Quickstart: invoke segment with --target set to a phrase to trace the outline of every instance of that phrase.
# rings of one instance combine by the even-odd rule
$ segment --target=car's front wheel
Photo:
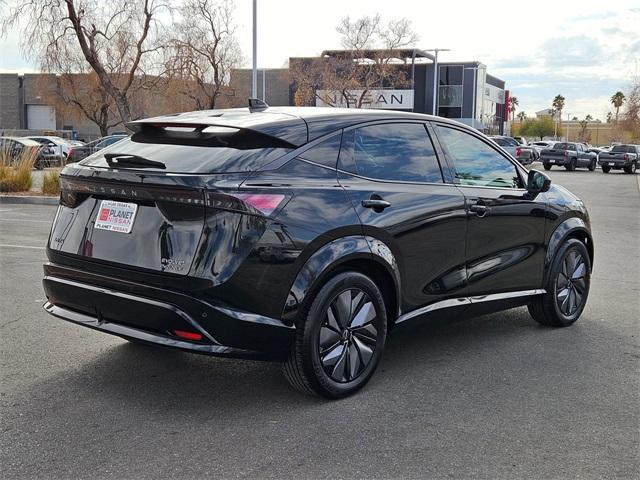
[[[565,327],[574,323],[580,316],[586,304],[590,285],[590,275],[591,269],[590,258],[584,243],[576,239],[569,239],[561,246],[554,259],[545,287],[546,293],[535,297],[528,307],[531,315],[537,322],[543,325],[555,327]]]
[[[601,168],[602,168],[603,173],[609,173],[611,169],[611,167],[603,165]]]
[[[596,162],[594,159],[589,165],[588,170],[591,171],[595,171],[596,167]]]
[[[358,272],[348,271],[338,274],[329,280],[316,294],[306,309],[297,325],[296,337],[289,357],[282,368],[285,376],[293,387],[305,393],[317,394],[329,398],[340,398],[353,393],[365,385],[373,374],[381,358],[386,339],[387,323],[385,304],[380,290],[370,278]]]

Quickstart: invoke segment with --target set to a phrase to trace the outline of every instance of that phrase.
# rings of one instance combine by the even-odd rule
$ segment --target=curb
[[[59,196],[28,196],[6,195],[0,195],[0,204],[22,204],[45,205],[58,205],[59,201]]]

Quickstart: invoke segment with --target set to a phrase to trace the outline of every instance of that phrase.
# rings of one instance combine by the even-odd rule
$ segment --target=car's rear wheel
[[[283,366],[284,375],[293,387],[303,392],[320,395],[329,398],[340,398],[353,393],[365,385],[373,374],[381,358],[386,339],[387,321],[384,299],[376,284],[368,277],[358,272],[348,271],[334,276],[316,293],[298,323],[295,341],[288,359]]]
[[[602,169],[603,173],[609,173],[611,169],[609,166],[604,166],[603,164]]]
[[[624,168],[625,173],[631,174],[635,174],[637,168],[636,163],[633,163],[629,166]]]
[[[547,163],[543,163],[543,165],[544,169],[548,171],[549,170],[551,170],[552,166],[552,165]]]
[[[535,297],[528,307],[531,315],[537,322],[543,325],[555,327],[565,327],[574,323],[580,316],[586,304],[590,285],[590,274],[591,270],[590,259],[585,245],[577,239],[569,239],[561,246],[554,259],[545,288],[547,293]]]

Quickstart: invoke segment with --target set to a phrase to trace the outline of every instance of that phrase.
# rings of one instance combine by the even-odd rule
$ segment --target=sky
[[[379,13],[384,21],[405,17],[411,20],[413,30],[419,35],[418,48],[448,48],[452,51],[439,54],[442,61],[478,60],[487,65],[489,73],[506,81],[506,87],[520,100],[518,109],[533,117],[535,111],[550,107],[554,95],[561,94],[567,99],[563,116],[582,118],[588,114],[603,120],[611,109],[610,98],[617,90],[628,91],[632,77],[640,75],[640,1],[624,0],[537,0],[533,2],[484,1],[370,0],[258,0],[258,68],[284,67],[289,57],[318,55],[322,50],[340,48],[340,38],[335,28],[342,17],[348,16],[352,18]],[[0,72],[37,71],[36,65],[24,59],[19,51],[19,32],[13,31],[0,40]],[[238,27],[236,33],[245,57],[245,66],[251,66],[251,44],[252,0],[235,0],[234,17]]]

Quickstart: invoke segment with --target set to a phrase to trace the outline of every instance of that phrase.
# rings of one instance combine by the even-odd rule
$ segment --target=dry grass
[[[36,160],[38,153],[38,149],[32,148],[24,148],[17,157],[11,155],[11,152],[4,148],[0,148],[0,192],[11,192],[28,191],[32,186],[33,181],[31,172]]]
[[[48,194],[52,195],[60,193],[60,185],[59,181],[60,171],[58,170],[53,170],[48,172],[44,175],[43,180],[42,190],[43,194]]]

